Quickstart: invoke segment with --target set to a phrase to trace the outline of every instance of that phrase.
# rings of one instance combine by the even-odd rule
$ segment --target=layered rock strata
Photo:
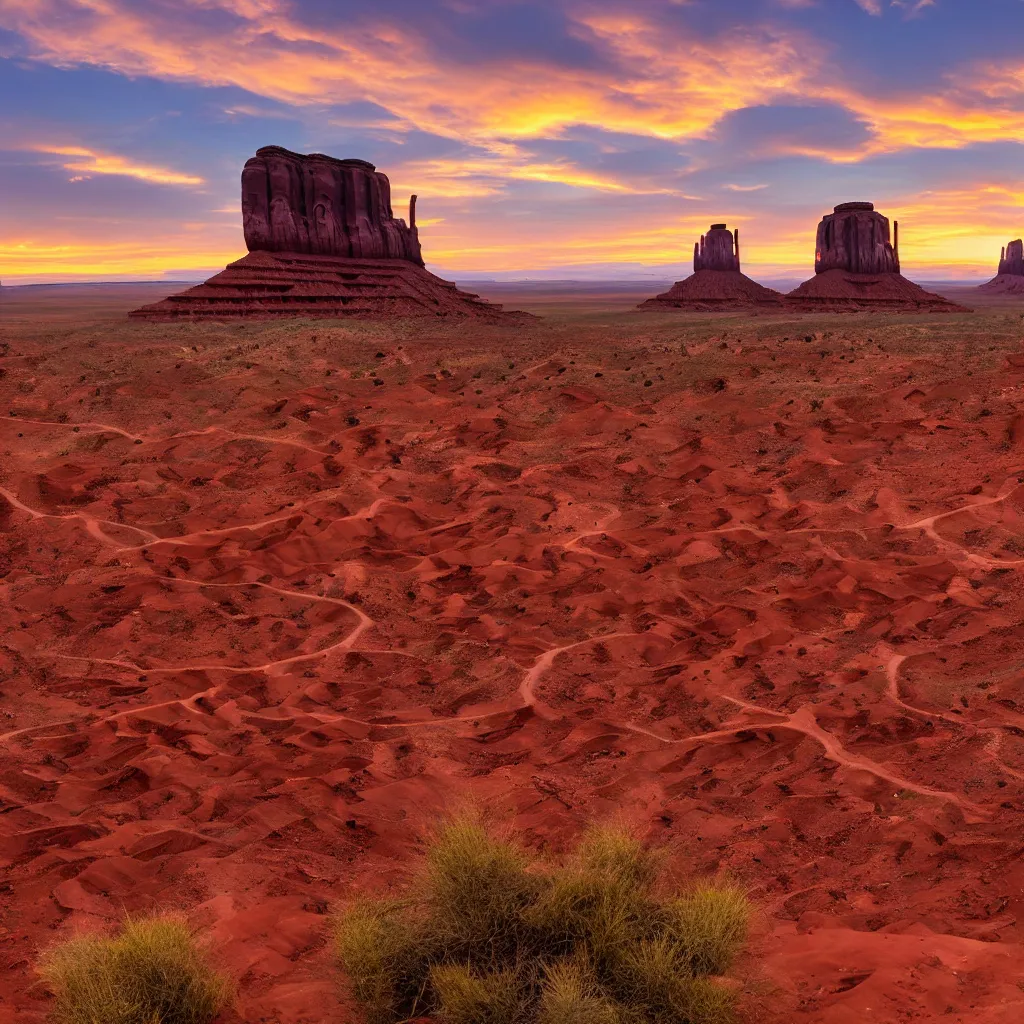
[[[500,305],[491,304],[407,260],[367,259],[254,251],[202,284],[130,313],[130,317],[146,319],[235,318],[240,317],[269,319],[289,316],[376,319],[419,316],[468,316],[501,319],[507,316]]]
[[[734,307],[757,306],[779,306],[783,300],[780,294],[758,284],[740,272],[739,230],[731,231],[724,224],[716,224],[694,244],[694,274],[674,284],[670,290],[644,302],[638,309],[681,308],[704,311]]]
[[[817,229],[815,259],[815,275],[786,296],[787,305],[810,309],[856,309],[887,308],[906,311],[959,311],[964,309],[939,295],[928,292],[901,275],[898,236],[898,222],[894,222],[891,240],[889,220],[867,202],[850,202],[835,206],[833,213],[823,217]]]
[[[241,317],[268,318],[287,316],[380,318],[414,316],[448,316],[501,318],[509,314],[425,270],[415,220],[416,195],[410,199],[409,222],[392,215],[390,180],[372,164],[358,159],[341,160],[320,154],[300,155],[276,146],[262,147],[244,166],[241,179],[243,231],[249,253],[201,285],[130,313],[140,319],[229,318]]]

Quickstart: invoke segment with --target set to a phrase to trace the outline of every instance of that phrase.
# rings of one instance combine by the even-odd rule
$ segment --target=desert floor
[[[434,814],[471,799],[508,814],[537,849],[562,849],[590,819],[619,815],[671,850],[683,875],[727,871],[748,883],[758,908],[749,958],[739,968],[749,1021],[800,1024],[924,1021],[1018,1024],[1024,1014],[1024,428],[1024,304],[983,303],[973,314],[789,316],[633,312],[644,293],[501,289],[500,302],[550,315],[524,326],[425,323],[140,324],[122,314],[167,292],[166,286],[0,291],[0,1020],[37,1024],[48,1008],[31,970],[37,949],[77,927],[112,923],[124,909],[181,908],[209,934],[240,987],[234,1021],[292,1024],[350,1021],[328,946],[330,911],[358,891],[398,886]]]

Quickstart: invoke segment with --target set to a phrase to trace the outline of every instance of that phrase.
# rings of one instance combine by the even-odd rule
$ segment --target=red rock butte
[[[207,318],[269,318],[281,316],[383,318],[410,316],[508,317],[499,306],[489,304],[428,272],[424,267],[415,219],[417,196],[410,197],[409,222],[393,216],[389,178],[370,163],[359,159],[338,159],[320,154],[301,155],[276,146],[267,146],[246,162],[241,176],[243,228],[248,254],[199,286],[129,313],[132,317],[157,320]]]
[[[985,284],[979,287],[979,291],[997,294],[1017,294],[1024,295],[1024,241],[1018,239],[1011,242],[1002,249],[1001,256],[998,266],[997,276]]]
[[[732,307],[777,306],[782,303],[782,295],[758,284],[741,272],[738,229],[730,232],[725,223],[711,225],[711,229],[694,244],[694,274],[674,284],[669,291],[644,302],[637,308],[646,309],[681,308],[695,310],[712,310]]]
[[[928,292],[902,276],[900,270],[898,222],[894,222],[892,236],[888,218],[877,212],[870,202],[847,202],[835,207],[833,213],[824,216],[818,226],[815,255],[815,275],[786,296],[788,303],[806,309],[865,309],[881,308],[909,311],[967,311],[939,295]]]

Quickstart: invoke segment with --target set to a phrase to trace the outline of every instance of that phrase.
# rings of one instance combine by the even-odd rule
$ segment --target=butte
[[[1020,239],[1011,242],[1003,249],[999,263],[997,276],[990,281],[983,285],[979,286],[978,291],[993,294],[1017,294],[1024,295],[1024,241]]]
[[[850,202],[836,206],[833,213],[825,215],[818,226],[816,244],[815,275],[786,296],[787,305],[809,310],[828,310],[887,309],[907,311],[968,311],[939,295],[928,292],[901,275],[898,242],[898,222],[894,223],[893,239],[890,243],[890,220],[874,210],[873,204],[866,202]]]
[[[502,307],[490,304],[425,270],[415,220],[416,195],[410,198],[409,223],[392,215],[390,180],[371,163],[357,159],[338,159],[320,154],[301,155],[276,146],[261,147],[246,163],[241,175],[243,228],[248,254],[200,285],[129,313],[131,317],[149,319],[320,317],[377,319],[424,316],[475,318],[498,320],[525,315],[502,312]]]
[[[694,244],[694,274],[676,283],[670,290],[640,304],[639,309],[678,308],[704,311],[755,306],[780,306],[783,298],[779,293],[759,285],[741,272],[738,229],[734,232],[727,229],[726,224],[713,224],[709,232]]]

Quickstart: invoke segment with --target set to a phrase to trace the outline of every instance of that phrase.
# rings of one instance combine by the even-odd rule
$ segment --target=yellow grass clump
[[[447,1024],[725,1024],[735,1018],[735,989],[720,982],[745,943],[750,909],[745,893],[735,884],[702,882],[680,891],[664,883],[664,851],[652,850],[621,829],[595,828],[588,832],[572,855],[557,864],[535,862],[516,842],[496,836],[475,816],[462,816],[445,823],[431,838],[422,864],[404,900],[361,901],[345,909],[337,918],[336,951],[368,1024],[398,1024],[423,1016]]]
[[[176,915],[160,915],[126,919],[116,937],[87,933],[59,943],[43,953],[36,969],[55,995],[54,1017],[58,1024],[209,1024],[228,1000],[229,987],[225,978],[211,967],[186,922]]]

